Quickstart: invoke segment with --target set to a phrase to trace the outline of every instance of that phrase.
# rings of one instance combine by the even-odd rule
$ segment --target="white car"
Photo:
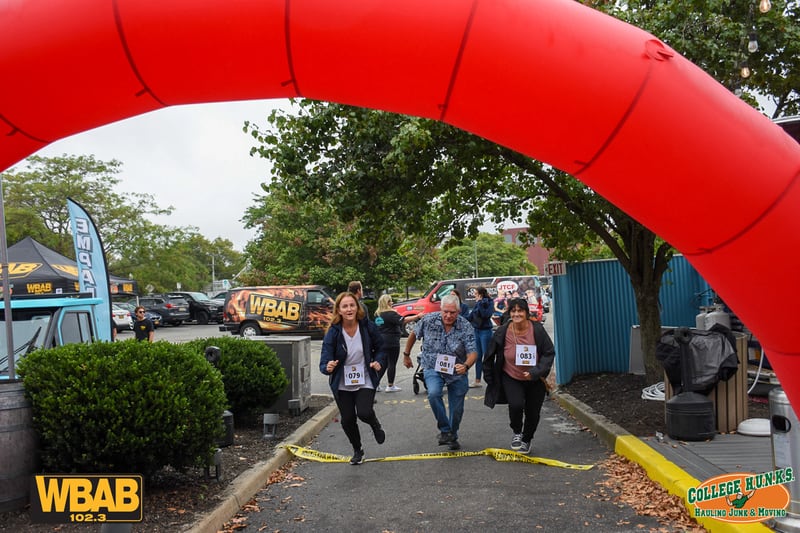
[[[112,310],[115,326],[118,332],[120,332],[133,329],[133,320],[131,314],[128,310],[121,307],[115,304],[112,304]]]

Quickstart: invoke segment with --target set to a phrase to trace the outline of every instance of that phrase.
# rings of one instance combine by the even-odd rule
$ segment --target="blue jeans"
[[[475,329],[474,332],[476,343],[477,359],[475,365],[475,379],[480,380],[482,376],[482,364],[483,358],[488,349],[488,346],[493,334],[493,330],[490,328],[488,329]]]
[[[456,440],[463,415],[464,407],[464,399],[469,389],[468,379],[465,373],[447,384],[449,409],[450,413],[449,418],[443,400],[443,391],[445,383],[443,374],[433,369],[424,369],[424,377],[430,406],[437,421],[437,426],[440,432],[450,432]]]

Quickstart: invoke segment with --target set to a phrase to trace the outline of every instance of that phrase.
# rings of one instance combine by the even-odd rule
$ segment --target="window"
[[[456,288],[454,283],[450,283],[446,284],[443,284],[436,292],[432,297],[431,300],[433,302],[439,301],[444,296],[448,295],[452,290]]]
[[[322,303],[326,300],[324,296],[321,292],[317,291],[308,291],[307,299],[309,303],[314,304],[318,304]]]
[[[91,343],[93,338],[90,315],[86,312],[66,312],[61,321],[60,328],[61,344],[86,343]]]

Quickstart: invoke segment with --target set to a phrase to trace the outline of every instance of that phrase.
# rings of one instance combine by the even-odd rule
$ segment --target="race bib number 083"
[[[536,345],[516,345],[516,360],[515,364],[518,366],[525,366],[532,367],[537,365],[537,354]]]

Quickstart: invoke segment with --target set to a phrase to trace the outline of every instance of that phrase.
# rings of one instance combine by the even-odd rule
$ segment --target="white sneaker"
[[[402,390],[400,387],[393,385],[389,386],[385,389],[385,392],[389,393],[392,392],[398,392]]]
[[[383,391],[383,387],[379,385],[375,390],[377,392],[381,392]]]

